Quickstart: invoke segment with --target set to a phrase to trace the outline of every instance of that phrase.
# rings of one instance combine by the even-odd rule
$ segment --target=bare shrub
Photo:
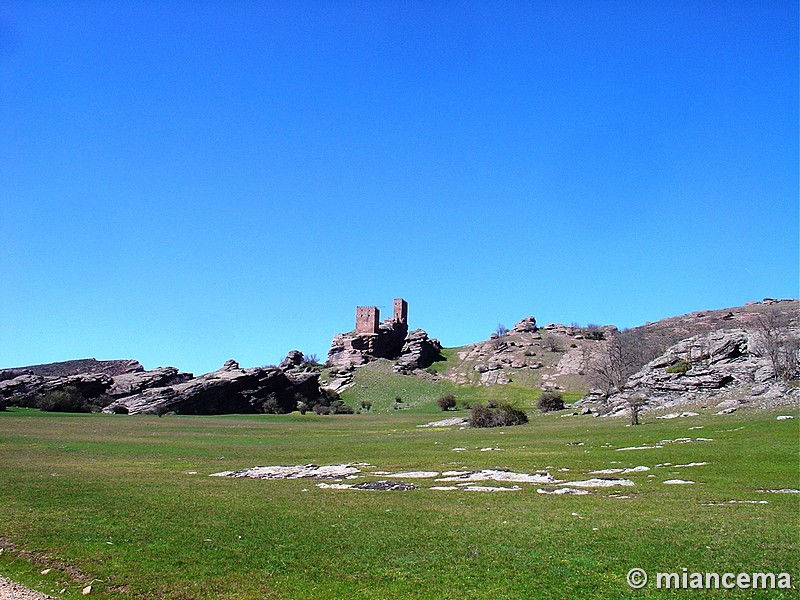
[[[537,407],[543,412],[548,412],[562,410],[566,407],[565,406],[562,395],[560,393],[552,391],[546,391],[542,393],[537,402]]]
[[[500,404],[493,408],[483,404],[473,404],[470,416],[468,420],[470,427],[490,427],[507,426],[523,424],[528,422],[528,418],[525,412],[516,408],[509,404]]]
[[[446,394],[441,397],[437,400],[437,404],[442,411],[446,411],[456,407],[456,401],[455,397],[451,394]]]
[[[542,340],[542,346],[546,349],[552,352],[560,352],[564,350],[558,338],[552,335],[549,335]]]

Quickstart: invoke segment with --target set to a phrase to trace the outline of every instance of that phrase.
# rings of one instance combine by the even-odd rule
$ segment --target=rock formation
[[[107,361],[93,372],[73,373],[84,364],[90,368],[97,367],[99,362],[69,361],[62,366],[57,362],[42,370],[35,367],[0,371],[0,399],[12,404],[27,406],[35,405],[35,399],[53,391],[72,389],[88,399],[105,399],[100,405],[109,403],[103,412],[139,414],[144,413],[218,414],[237,413],[288,412],[296,409],[298,397],[312,402],[320,397],[319,374],[304,363],[302,353],[292,350],[279,367],[242,369],[235,361],[228,361],[221,369],[195,378],[192,374],[179,372],[175,367],[162,367],[146,372],[137,361]],[[36,370],[46,373],[60,373],[56,377],[37,374]],[[106,373],[111,363],[113,376]]]
[[[175,367],[161,367],[148,371],[140,371],[122,374],[114,377],[111,385],[106,393],[112,398],[119,398],[141,393],[148,389],[169,386],[189,381],[194,377],[191,373],[182,373]]]
[[[312,402],[320,396],[317,372],[304,369],[295,362],[296,355],[292,353],[282,362],[280,367],[241,368],[236,361],[229,360],[219,370],[172,385],[147,389],[142,392],[120,398],[106,408],[104,412],[125,412],[132,414],[174,412],[178,414],[195,414],[268,413],[289,412],[297,408],[298,397]]]
[[[777,377],[771,361],[760,348],[759,332],[740,329],[724,329],[690,337],[675,344],[628,379],[623,390],[609,397],[606,404],[608,414],[627,412],[629,399],[635,397],[645,398],[647,407],[675,406],[707,402],[713,405],[736,398],[736,402],[778,400],[796,403],[800,397],[800,390]],[[592,393],[583,400],[582,404],[602,400],[601,394]],[[797,329],[787,329],[788,335],[798,337]]]

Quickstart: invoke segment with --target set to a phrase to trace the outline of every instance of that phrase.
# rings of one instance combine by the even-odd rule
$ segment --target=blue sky
[[[292,348],[324,356],[334,333],[352,329],[356,304],[390,306],[397,295],[410,301],[410,321],[452,347],[486,338],[499,322],[509,325],[530,314],[545,322],[612,323],[624,327],[695,310],[739,305],[754,299],[798,296],[798,4],[790,1],[323,2],[0,1],[0,367],[88,357],[139,359],[148,369],[167,364],[198,373],[214,370],[230,357],[248,366],[276,363]]]

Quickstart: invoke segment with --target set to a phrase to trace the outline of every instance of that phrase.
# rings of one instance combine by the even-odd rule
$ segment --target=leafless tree
[[[498,323],[495,332],[496,333],[498,337],[504,337],[508,332],[508,328],[504,325],[502,323]]]
[[[640,331],[630,330],[616,334],[608,340],[605,352],[597,352],[589,358],[586,370],[589,382],[596,388],[600,390],[605,398],[622,390],[629,377],[635,373],[648,362],[660,354],[660,349],[654,346]]]
[[[552,352],[559,352],[563,350],[560,342],[558,338],[551,334],[544,337],[542,342],[542,346]]]
[[[647,401],[643,393],[637,393],[630,397],[627,402],[630,414],[630,425],[640,425],[639,417],[640,413]]]
[[[798,378],[800,374],[800,338],[796,332],[787,327],[781,327],[773,313],[758,315],[756,322],[756,332],[754,348],[756,353],[769,359],[770,363],[774,370],[775,378],[787,381]]]

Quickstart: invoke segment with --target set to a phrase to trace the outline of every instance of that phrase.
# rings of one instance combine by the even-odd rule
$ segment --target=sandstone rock
[[[425,330],[417,329],[408,333],[404,341],[397,364],[405,371],[410,371],[414,369],[425,368],[442,358],[440,353],[442,346],[438,339],[430,338]]]
[[[111,377],[104,373],[84,373],[73,375],[47,379],[43,387],[44,392],[60,390],[70,387],[77,389],[82,395],[88,398],[95,398],[105,393],[111,386],[113,381]]]
[[[160,414],[173,411],[180,414],[219,414],[273,412],[288,412],[296,408],[297,393],[312,401],[320,397],[318,372],[301,372],[278,368],[257,368],[243,369],[234,360],[229,360],[218,370],[177,384],[144,390],[143,392],[120,398],[107,408],[104,412],[113,412],[123,407],[130,414],[153,413]],[[293,364],[291,358],[287,364]]]
[[[284,370],[295,369],[301,368],[304,364],[305,360],[303,353],[298,350],[291,350],[287,355],[280,364],[279,367]]]
[[[342,365],[352,365],[359,366],[377,358],[394,358],[399,357],[403,349],[408,331],[408,324],[393,320],[388,320],[379,325],[378,333],[361,333],[353,332],[342,334],[337,334],[334,338],[328,353],[327,366]]]
[[[122,374],[115,377],[107,393],[113,399],[140,393],[147,389],[169,386],[185,382],[193,378],[192,374],[179,372],[177,368],[171,366],[158,368],[148,371],[138,371]]]
[[[524,318],[515,325],[511,331],[519,333],[536,332],[537,330],[536,319],[532,316]]]

